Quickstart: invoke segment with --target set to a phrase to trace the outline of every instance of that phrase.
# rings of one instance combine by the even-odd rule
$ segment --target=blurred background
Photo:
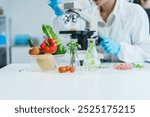
[[[42,28],[41,28],[43,23],[48,23],[49,25],[51,18],[55,16],[54,15],[47,3],[47,0],[0,0],[0,68],[10,63],[24,63],[28,61],[27,52],[28,54],[28,44],[27,42],[28,38],[32,38],[37,44],[41,39],[42,41],[44,34],[43,36]]]
[[[29,47],[27,42],[29,38],[32,38],[37,44],[43,40],[44,35],[41,28],[43,23],[50,24],[51,21],[54,16],[53,12],[47,4],[47,0],[0,0],[0,68],[1,68],[10,63],[24,63],[28,62],[28,51]],[[140,4],[145,10],[150,17],[150,0],[127,0],[130,2],[135,2],[136,4]]]

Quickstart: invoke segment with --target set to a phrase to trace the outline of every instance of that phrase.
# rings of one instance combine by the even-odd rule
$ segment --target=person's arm
[[[133,21],[134,21],[132,25],[130,26],[135,28],[129,28],[133,30],[130,32],[132,32],[131,37],[133,45],[132,43],[132,45],[124,42],[120,43],[121,46],[120,51],[118,55],[118,57],[121,61],[128,62],[137,62],[150,61],[150,43],[149,26],[149,21],[147,15],[144,10],[140,7],[139,9],[139,13],[135,15],[139,15],[135,17],[134,17]]]

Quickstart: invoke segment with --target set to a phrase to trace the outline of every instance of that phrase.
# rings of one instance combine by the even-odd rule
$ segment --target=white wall
[[[1,5],[4,10],[4,14],[6,15],[10,15],[10,11],[9,7],[10,9],[9,4],[10,4],[9,1],[11,0],[0,0],[0,7]]]
[[[47,0],[0,0],[0,5],[4,8],[5,12],[5,14],[10,16],[11,18],[11,32],[13,39],[15,35],[19,33],[22,34],[29,34],[36,37],[42,37],[43,35],[42,29],[41,27],[43,23],[47,23],[50,24],[51,19],[54,15],[53,11],[50,8],[47,3]]]
[[[54,15],[51,10],[47,4],[47,0],[13,0],[12,5],[11,3],[12,9],[11,7],[12,11],[12,34],[14,35],[18,33],[26,33],[30,34],[34,36],[40,36],[44,33],[42,33],[42,29],[41,27],[43,23],[50,23],[51,16],[52,18],[53,16],[51,15]]]

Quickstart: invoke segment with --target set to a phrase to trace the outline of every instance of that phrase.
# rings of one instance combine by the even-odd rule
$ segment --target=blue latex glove
[[[48,4],[55,12],[56,15],[59,16],[64,14],[64,12],[57,6],[62,3],[62,0],[48,0],[49,3]]]
[[[100,47],[101,45],[104,50],[105,51],[110,54],[116,55],[117,56],[120,50],[120,44],[119,43],[115,41],[105,37],[101,35],[99,35],[100,40],[101,38]]]

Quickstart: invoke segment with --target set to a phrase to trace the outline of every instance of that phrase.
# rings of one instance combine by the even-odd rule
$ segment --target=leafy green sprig
[[[138,68],[139,69],[144,68],[144,65],[140,64],[134,64],[136,63],[133,64],[134,68]]]
[[[70,54],[74,55],[76,50],[81,48],[81,45],[79,44],[75,41],[70,41],[67,45],[68,49],[69,47],[70,53]]]

